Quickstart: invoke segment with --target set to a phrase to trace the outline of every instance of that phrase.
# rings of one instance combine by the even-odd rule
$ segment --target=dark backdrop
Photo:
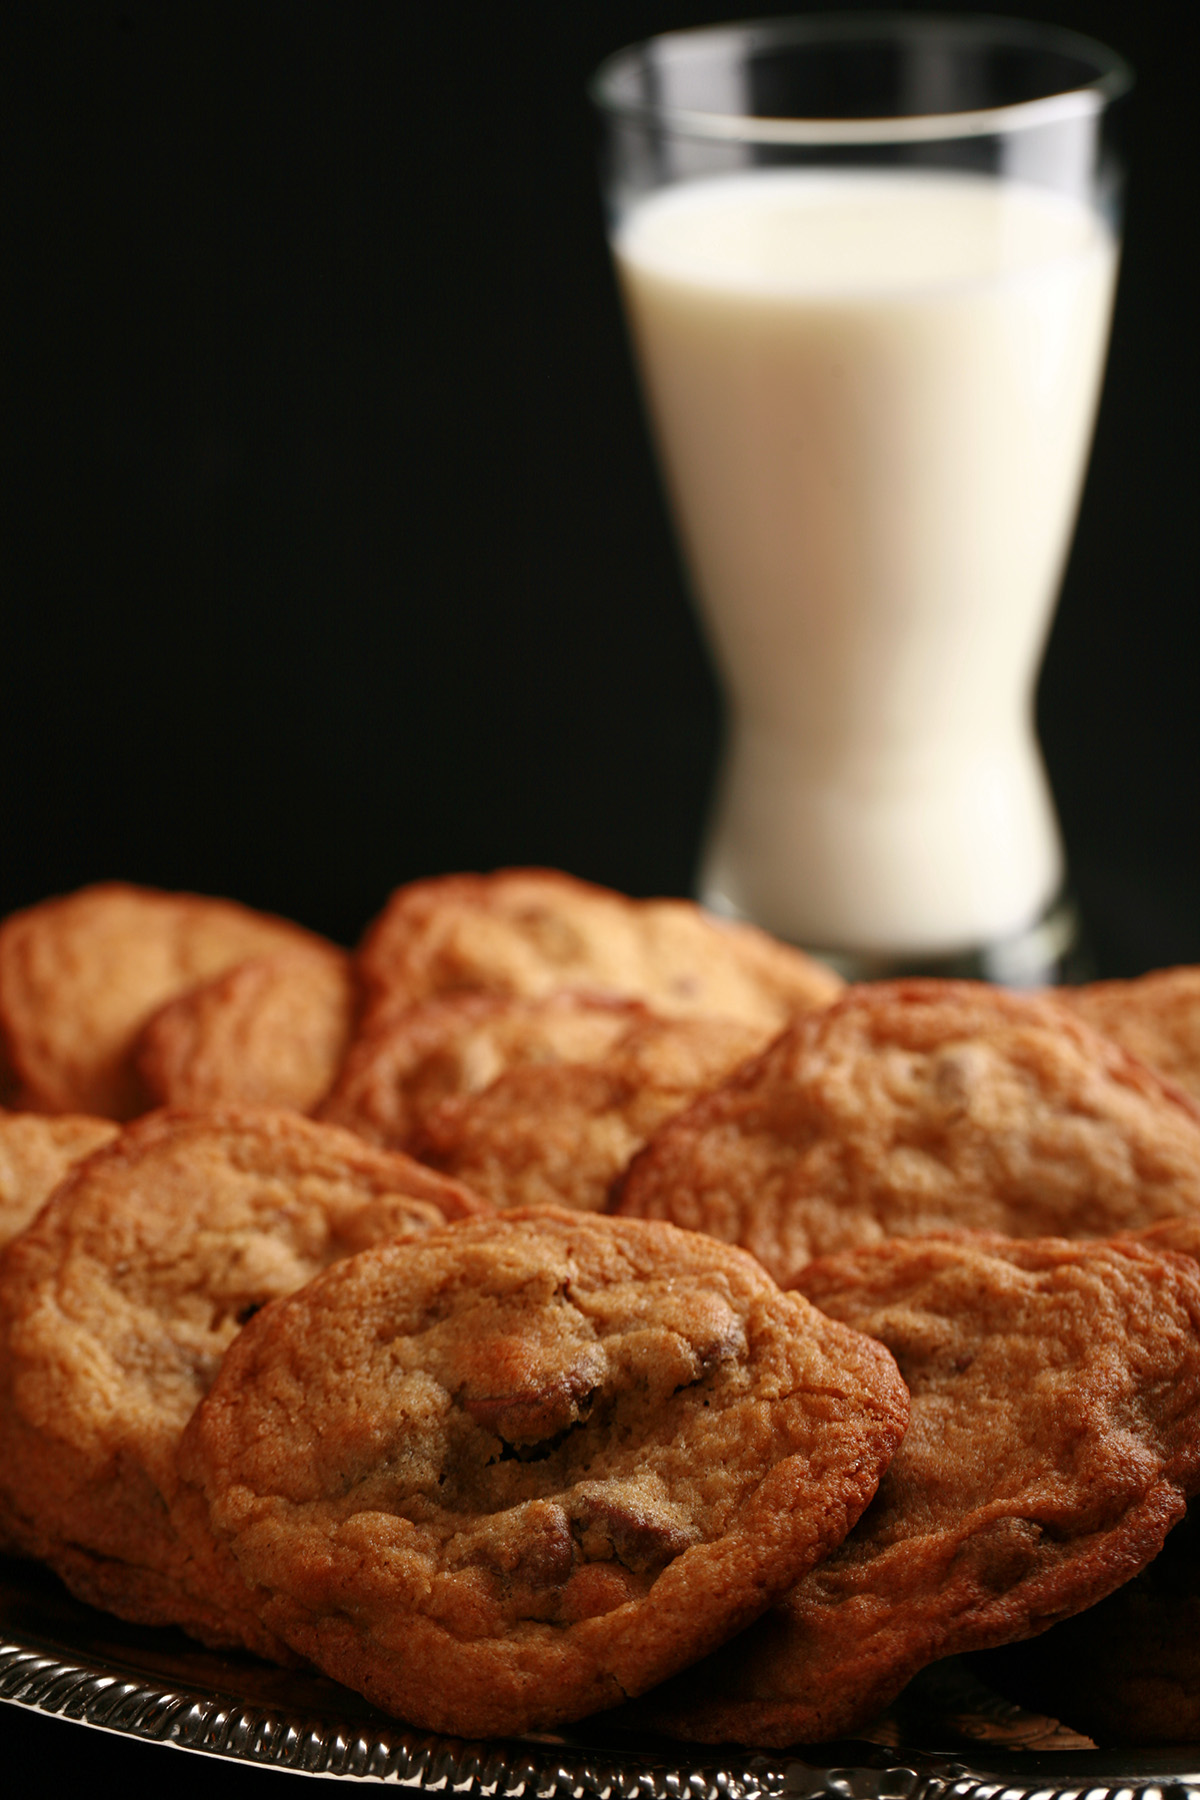
[[[537,0],[417,6],[396,0],[9,1],[0,31],[8,87],[9,341],[3,493],[7,515],[0,757],[4,795],[0,911],[105,876],[227,893],[351,940],[396,882],[436,870],[544,860],[639,893],[688,889],[719,729],[717,696],[690,616],[642,431],[602,234],[584,79],[602,55],[648,32],[730,16],[729,0]],[[1127,245],[1108,384],[1081,524],[1040,692],[1044,744],[1101,966],[1113,972],[1200,957],[1200,709],[1196,704],[1197,125],[1195,8],[1096,0],[1019,8],[1107,39],[1138,68]]]

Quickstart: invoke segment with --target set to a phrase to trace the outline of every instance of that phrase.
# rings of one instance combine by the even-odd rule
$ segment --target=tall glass
[[[996,19],[855,15],[809,17],[671,34],[618,53],[599,70],[591,90],[605,122],[611,240],[652,427],[697,603],[727,692],[728,739],[700,875],[700,896],[718,911],[752,919],[857,976],[922,969],[971,973],[1024,985],[1055,978],[1072,949],[1076,922],[1065,896],[1063,849],[1033,723],[1034,687],[1077,509],[1101,382],[1117,262],[1121,174],[1111,135],[1113,106],[1132,79],[1118,56],[1076,34]]]

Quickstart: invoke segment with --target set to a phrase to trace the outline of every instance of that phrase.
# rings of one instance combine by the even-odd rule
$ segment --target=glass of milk
[[[695,599],[727,693],[728,738],[698,886],[712,909],[753,920],[857,977],[916,970],[971,974],[1022,985],[1056,979],[1076,941],[1061,841],[1033,722],[1034,685],[1072,532],[1099,395],[1118,256],[1120,176],[1112,109],[1132,80],[1118,56],[1072,33],[995,19],[841,14],[674,33],[618,53],[595,75],[592,93],[605,122],[611,238],[647,408]]]

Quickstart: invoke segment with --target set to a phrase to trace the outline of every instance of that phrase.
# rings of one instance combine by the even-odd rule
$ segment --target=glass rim
[[[744,21],[658,34],[617,51],[603,61],[588,82],[588,96],[601,113],[657,125],[676,136],[775,145],[871,145],[990,136],[1097,115],[1129,91],[1135,78],[1129,62],[1097,40],[1065,28],[991,15],[879,12],[827,13]],[[849,46],[869,39],[931,36],[935,33],[969,43],[1060,51],[1094,67],[1094,78],[1057,93],[991,107],[941,113],[903,113],[867,118],[769,116],[685,108],[619,95],[616,82],[651,46],[696,44],[724,38],[752,49],[836,42]]]

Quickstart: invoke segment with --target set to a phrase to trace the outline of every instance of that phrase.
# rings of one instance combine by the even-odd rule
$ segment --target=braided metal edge
[[[1185,1779],[1163,1779],[1155,1781],[1094,1780],[1082,1779],[1069,1784],[1010,1784],[994,1779],[967,1778],[937,1785],[937,1800],[1196,1800],[1200,1792],[1200,1777],[1189,1776]]]
[[[676,1759],[622,1760],[619,1754],[559,1743],[468,1743],[409,1732],[400,1726],[355,1724],[263,1706],[234,1704],[190,1689],[160,1686],[0,1640],[0,1700],[134,1738],[304,1775],[350,1778],[422,1791],[452,1791],[463,1800],[1200,1800],[1200,1773],[1156,1778],[1099,1774],[1049,1781],[1053,1759],[1038,1758],[1036,1774],[1027,1779],[1007,1779],[973,1770],[962,1761],[921,1753],[889,1766],[884,1752],[877,1767],[821,1767],[795,1760],[746,1753],[739,1767],[691,1764]]]
[[[268,1707],[231,1705],[196,1693],[155,1686],[46,1656],[19,1645],[0,1643],[0,1699],[136,1738],[309,1775],[349,1777],[420,1790],[436,1789],[488,1800],[698,1800],[771,1800],[786,1793],[798,1797],[801,1789],[789,1783],[787,1767],[763,1767],[755,1774],[680,1766],[633,1767],[612,1757],[555,1745],[462,1743],[386,1727],[357,1729],[316,1717],[301,1719]],[[824,1793],[824,1772],[812,1770],[812,1793]]]

